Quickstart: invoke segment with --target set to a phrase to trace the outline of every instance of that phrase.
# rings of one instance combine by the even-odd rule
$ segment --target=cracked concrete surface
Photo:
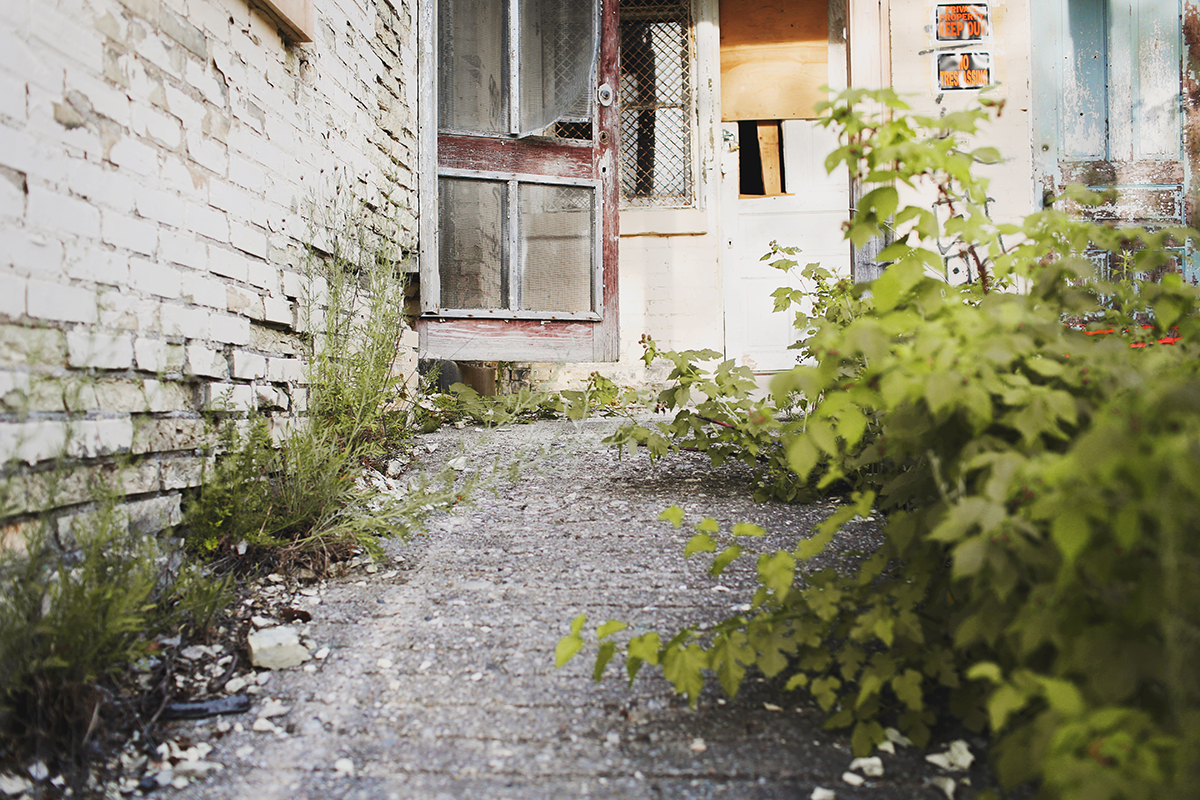
[[[421,465],[433,470],[460,454],[482,479],[469,502],[432,518],[428,535],[392,547],[411,568],[370,575],[357,572],[327,585],[305,631],[329,656],[274,675],[255,705],[278,699],[291,711],[274,719],[278,732],[253,732],[254,713],[224,720],[242,727],[220,732],[217,719],[173,724],[170,735],[213,745],[208,758],[226,768],[180,789],[159,790],[168,797],[273,800],[315,798],[806,798],[818,787],[833,789],[838,800],[943,798],[927,781],[940,773],[911,747],[883,755],[884,773],[855,788],[841,779],[852,760],[846,736],[821,730],[823,714],[806,700],[751,678],[735,700],[724,699],[712,680],[694,711],[673,694],[657,670],[646,669],[630,687],[615,662],[600,685],[591,681],[593,651],[585,651],[561,671],[553,666],[553,648],[577,613],[587,613],[590,627],[610,617],[666,632],[684,623],[715,619],[749,597],[751,563],[712,580],[703,559],[684,560],[681,552],[690,532],[656,520],[663,507],[681,505],[692,523],[707,515],[727,523],[748,520],[769,528],[762,549],[793,543],[833,508],[753,503],[743,467],[711,468],[703,455],[684,453],[651,466],[644,452],[619,454],[600,442],[617,422],[593,419],[583,423],[547,422],[488,431],[444,429],[419,440],[440,445]],[[833,557],[872,545],[873,526],[864,522],[836,542]]]

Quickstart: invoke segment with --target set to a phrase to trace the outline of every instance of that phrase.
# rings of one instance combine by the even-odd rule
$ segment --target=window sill
[[[315,19],[312,0],[250,0],[251,7],[256,8],[278,25],[287,40],[292,43],[302,43],[311,42],[315,29]]]
[[[620,234],[622,238],[636,236],[703,235],[709,233],[709,223],[706,211],[694,208],[686,209],[647,209],[639,208],[620,211]]]

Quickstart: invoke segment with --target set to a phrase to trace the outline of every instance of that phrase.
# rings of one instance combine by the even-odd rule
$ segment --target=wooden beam
[[[780,136],[780,125],[778,121],[757,121],[757,133],[762,169],[764,195],[778,195],[782,193],[782,178]]]
[[[315,31],[315,17],[312,0],[250,0],[250,5],[258,10],[278,25],[285,39],[292,43],[312,42]]]
[[[828,83],[828,0],[720,0],[721,73],[721,116],[723,121],[816,118],[815,104],[828,99],[821,87]]]

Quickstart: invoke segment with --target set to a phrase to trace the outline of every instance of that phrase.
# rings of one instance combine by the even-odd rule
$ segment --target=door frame
[[[583,145],[535,139],[521,141],[522,155],[502,164],[472,148],[472,137],[439,133],[437,98],[437,0],[421,0],[419,24],[419,163],[418,190],[422,313],[417,322],[422,357],[488,361],[584,362],[615,361],[619,356],[618,297],[619,178],[617,174],[619,105],[615,100],[606,105],[599,102],[599,90],[593,99],[593,142]],[[593,289],[595,314],[505,311],[502,315],[485,309],[447,313],[439,309],[438,253],[438,168],[452,156],[456,167],[467,166],[476,177],[549,183],[568,181],[575,185],[598,185],[596,214],[601,265]],[[599,43],[594,80],[597,87],[607,84],[618,97],[618,0],[599,0]],[[529,166],[533,163],[555,163],[560,179]]]

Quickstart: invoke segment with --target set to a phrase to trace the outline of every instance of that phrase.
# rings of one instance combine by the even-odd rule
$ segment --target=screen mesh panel
[[[506,48],[507,0],[438,0],[438,108],[440,129],[464,132],[509,133],[511,126],[508,96],[508,58]]]
[[[519,198],[521,280],[521,307],[528,310],[545,311],[584,312],[592,311],[592,284],[595,212],[595,192],[592,188],[521,184],[518,191]]]
[[[621,80],[621,182],[623,207],[681,207],[693,203],[692,140],[691,35],[690,0],[625,0],[621,5],[621,37],[620,58]]]
[[[520,100],[521,132],[527,134],[542,130],[559,120],[580,122],[590,120],[590,102],[596,50],[598,13],[595,0],[519,0],[521,44]]]
[[[442,308],[458,309],[507,308],[507,294],[505,255],[507,249],[506,200],[506,184],[494,181],[451,178],[439,178],[439,268]]]

